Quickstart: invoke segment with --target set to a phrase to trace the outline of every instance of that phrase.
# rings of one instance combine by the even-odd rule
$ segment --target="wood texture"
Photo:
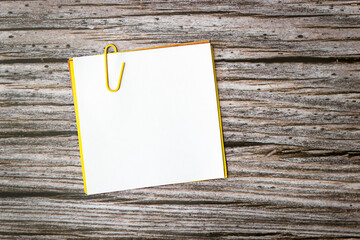
[[[169,239],[179,238],[204,239],[212,238],[245,239],[360,238],[360,104],[360,3],[356,1],[183,1],[166,2],[158,1],[82,1],[4,1],[0,3],[0,233],[1,239],[40,239],[115,238],[119,237]],[[123,50],[202,40],[208,39],[213,43],[224,132],[225,147],[229,174],[228,179],[164,186],[90,196],[84,195],[75,118],[67,60],[71,57],[102,53],[106,44],[113,43]]]

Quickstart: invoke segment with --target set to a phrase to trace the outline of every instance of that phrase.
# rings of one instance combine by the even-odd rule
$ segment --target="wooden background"
[[[132,238],[205,238],[253,239],[284,238],[360,238],[360,1],[354,1],[203,1],[105,1],[1,1],[0,7],[0,238],[60,239],[125,237]],[[204,40],[211,39],[214,48],[229,178],[225,179],[157,187],[90,196],[84,195],[74,109],[67,60],[71,57],[102,53],[107,44],[114,43],[122,50]]]

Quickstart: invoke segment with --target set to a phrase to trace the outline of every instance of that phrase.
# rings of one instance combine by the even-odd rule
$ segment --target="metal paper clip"
[[[106,83],[107,89],[111,92],[117,92],[119,90],[122,78],[125,62],[122,63],[121,70],[119,78],[119,81],[116,89],[112,90],[109,86],[108,71],[107,56],[108,52],[107,52],[109,47],[113,47],[116,54],[117,50],[116,45],[110,44],[106,46],[104,54],[105,58],[105,69]]]

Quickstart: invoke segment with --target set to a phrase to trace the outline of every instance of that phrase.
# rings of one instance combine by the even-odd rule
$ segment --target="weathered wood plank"
[[[221,2],[201,1],[179,1],[173,2],[151,1],[109,1],[102,3],[95,1],[26,1],[2,1],[0,7],[0,236],[4,239],[47,239],[93,237],[165,238],[234,238],[259,239],[282,238],[360,238],[360,126],[359,122],[360,104],[360,3],[356,1],[284,1],[225,1]],[[205,39],[210,39],[214,47],[229,176],[227,179],[164,186],[90,196],[84,196],[71,88],[66,60],[70,57],[101,53],[106,44],[115,42],[122,50]]]

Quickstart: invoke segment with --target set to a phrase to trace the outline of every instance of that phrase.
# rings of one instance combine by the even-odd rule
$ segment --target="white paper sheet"
[[[106,87],[104,55],[74,58],[73,62],[78,109],[87,192],[91,194],[160,185],[218,178],[224,178],[224,168],[215,83],[210,43],[108,54],[108,59],[110,86],[112,89],[116,88],[122,62],[125,64],[120,90],[114,93],[108,91]]]

